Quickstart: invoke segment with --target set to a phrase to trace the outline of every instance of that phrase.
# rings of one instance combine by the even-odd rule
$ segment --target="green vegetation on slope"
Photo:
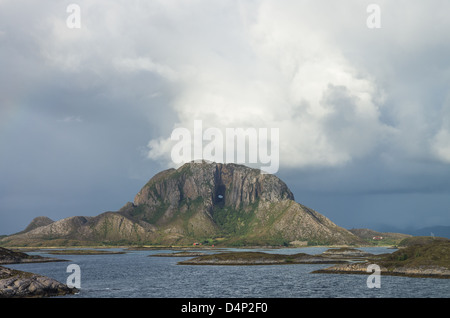
[[[423,237],[420,237],[416,242],[416,243],[400,249],[394,253],[385,255],[382,257],[380,264],[386,267],[414,266],[415,267],[432,265],[444,267],[450,270],[450,240],[430,240],[423,244],[418,244],[417,241],[423,241]]]
[[[450,242],[450,239],[441,237],[423,236],[414,236],[402,240],[398,245],[400,247],[407,247],[415,245],[421,245],[421,246],[429,244],[436,242]]]

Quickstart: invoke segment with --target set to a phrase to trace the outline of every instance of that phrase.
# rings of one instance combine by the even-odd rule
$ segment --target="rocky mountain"
[[[285,183],[274,175],[263,174],[258,170],[241,165],[200,162],[190,162],[177,169],[169,169],[156,174],[138,193],[132,202],[128,202],[117,212],[106,212],[94,217],[75,216],[39,226],[30,226],[25,231],[4,238],[0,241],[1,245],[50,245],[97,244],[101,243],[116,244],[189,244],[198,243],[238,245],[285,245],[294,241],[306,244],[355,244],[363,242],[357,236],[333,223],[326,217],[294,200],[294,196]],[[32,224],[38,223],[35,219]]]
[[[48,225],[54,222],[54,221],[47,217],[43,216],[39,216],[39,217],[34,218],[31,223],[27,226],[23,232],[28,232],[34,229],[39,227]]]

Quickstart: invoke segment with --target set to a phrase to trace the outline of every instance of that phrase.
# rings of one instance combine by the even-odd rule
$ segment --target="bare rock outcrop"
[[[4,248],[0,247],[0,264],[8,264],[29,263],[56,262],[65,261],[65,260],[53,258],[38,256],[40,255],[29,255],[25,253],[11,250]]]
[[[210,212],[215,207],[225,206],[236,209],[244,208],[261,200],[263,201],[278,202],[282,200],[294,200],[294,196],[285,183],[274,175],[262,174],[258,169],[252,169],[242,165],[232,164],[210,163],[203,162],[199,163],[192,162],[184,165],[178,169],[169,169],[154,176],[139,192],[135,197],[134,206],[148,206],[148,214],[163,205],[167,211],[177,209],[185,202],[192,202],[201,198],[204,208]]]
[[[30,273],[11,269],[0,266],[0,298],[46,297],[53,296],[58,296],[70,294],[77,292],[76,288],[70,288],[66,285],[59,282],[51,278],[40,275]]]

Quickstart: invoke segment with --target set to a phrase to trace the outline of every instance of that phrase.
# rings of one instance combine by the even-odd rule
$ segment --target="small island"
[[[110,255],[121,254],[125,254],[125,252],[121,251],[110,251],[106,250],[88,249],[79,249],[75,250],[71,249],[66,249],[62,250],[56,250],[45,252],[49,254],[60,255]]]
[[[224,252],[226,253],[213,254],[200,256],[189,260],[178,262],[181,265],[272,265],[277,264],[281,265],[286,264],[332,264],[345,263],[349,260],[349,256],[341,255],[340,259],[335,256],[331,257],[324,255],[313,255],[304,253],[288,254],[267,253],[261,252]],[[356,257],[351,256],[352,259]]]
[[[206,254],[202,252],[195,252],[183,251],[179,251],[181,252],[167,253],[160,253],[148,255],[150,257],[187,257],[202,256]]]
[[[67,261],[62,259],[56,258],[43,257],[38,255],[29,255],[25,253],[4,248],[0,247],[0,264],[10,264],[27,263],[50,262],[60,262]]]
[[[77,289],[68,287],[68,286],[48,277],[27,272],[12,269],[0,266],[0,298],[29,297],[42,297],[66,295],[76,293]],[[42,262],[65,261],[60,259],[49,258],[38,256],[32,256],[25,253],[13,251],[5,248],[0,248],[0,264],[14,264],[21,263]]]
[[[389,254],[374,255],[369,257],[366,261],[347,264],[341,264],[312,272],[315,273],[346,274],[363,274],[367,275],[367,267],[371,264],[376,264],[380,267],[381,275],[433,278],[441,278],[446,279],[450,278],[450,240],[445,238],[423,237],[413,237],[403,240],[399,245],[399,250]]]
[[[318,255],[314,255],[302,253],[292,254],[282,254],[258,252],[229,252],[199,256],[191,259],[178,262],[179,265],[275,265],[298,264],[335,264],[331,267],[314,271],[311,273],[352,274],[368,274],[367,269],[370,264],[376,264],[380,266],[381,274],[388,275],[416,277],[441,278],[445,279],[450,278],[450,240],[445,238],[423,237],[411,237],[403,240],[398,246],[398,250],[392,253],[376,255],[353,248],[332,248]]]
[[[0,266],[0,298],[36,297],[63,296],[61,295],[73,294],[77,292],[77,288],[71,288],[51,278],[27,272],[7,268]]]

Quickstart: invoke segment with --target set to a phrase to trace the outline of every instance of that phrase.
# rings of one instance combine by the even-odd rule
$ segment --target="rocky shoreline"
[[[280,264],[278,265],[287,264],[330,264],[345,263],[349,260],[344,256],[339,259],[335,257],[329,257],[322,255],[314,255],[302,253],[292,254],[281,254],[258,252],[226,252],[217,254],[204,255],[191,259],[178,262],[179,265],[269,265]]]
[[[57,255],[108,255],[125,254],[125,252],[121,251],[116,251],[100,250],[92,249],[86,250],[82,250],[62,249],[64,250],[59,250],[47,251],[47,253]]]
[[[371,274],[367,271],[368,265],[375,264],[380,267],[380,274],[384,275],[450,279],[450,240],[434,240],[424,243],[415,238],[408,241],[406,246],[392,253],[376,255],[353,248],[332,248],[318,255],[313,255],[301,253],[291,255],[257,252],[230,252],[198,256],[194,258],[178,262],[179,265],[241,265],[306,264],[334,264],[331,267],[314,271],[313,273],[344,274]]]
[[[77,289],[68,287],[68,286],[48,277],[31,273],[11,269],[0,266],[0,298],[27,298],[42,297],[59,296],[76,293]]]
[[[358,263],[335,265],[329,268],[318,270],[312,273],[349,274],[367,274],[367,267],[371,264],[377,264],[380,268],[380,274],[383,275],[432,278],[450,279],[450,240],[445,238],[425,237],[411,237],[402,241],[400,245],[400,249],[390,254],[386,254],[369,256],[367,261]]]
[[[4,248],[0,247],[0,264],[6,265],[9,264],[30,263],[47,262],[56,262],[67,261],[62,259],[56,258],[43,257],[38,255],[29,255],[25,253],[11,250]]]
[[[69,287],[51,278],[36,274],[12,269],[6,267],[0,266],[0,298],[21,298],[42,297],[59,296],[76,293],[77,289]],[[40,262],[55,262],[66,261],[61,259],[29,255],[25,253],[10,250],[4,248],[0,248],[0,264],[14,264]]]
[[[152,257],[191,257],[202,256],[206,254],[202,252],[187,252],[181,251],[183,252],[165,253],[160,253],[149,255],[147,256]]]
[[[195,250],[184,248],[176,248],[182,251],[170,253],[159,253],[148,255],[154,257],[184,257],[189,258],[176,263],[180,265],[281,265],[304,264],[330,264],[330,267],[314,271],[311,273],[338,274],[371,274],[367,271],[368,265],[375,264],[379,266],[381,275],[450,279],[450,240],[446,239],[415,237],[406,239],[399,245],[399,249],[392,253],[375,255],[356,248],[340,247],[331,248],[318,255],[304,253],[288,254],[283,254],[268,252],[246,251],[223,252],[219,250],[215,251],[203,249]],[[16,270],[0,266],[0,298],[23,297],[43,297],[58,296],[76,293],[77,290],[50,278],[35,274]],[[0,248],[0,264],[6,264],[38,262],[65,261],[63,260],[31,255],[21,252]],[[64,254],[69,253],[98,254],[98,250],[66,250],[58,253]],[[100,253],[108,253],[114,251],[100,251]]]
[[[411,277],[424,278],[435,278],[450,279],[450,270],[444,267],[436,266],[407,267],[400,267],[388,268],[380,265],[380,275],[399,276]],[[369,265],[374,264],[369,262],[364,263],[342,264],[337,265],[327,268],[314,271],[311,273],[336,274],[362,274],[367,275],[371,273],[371,271],[368,272],[367,269]]]

